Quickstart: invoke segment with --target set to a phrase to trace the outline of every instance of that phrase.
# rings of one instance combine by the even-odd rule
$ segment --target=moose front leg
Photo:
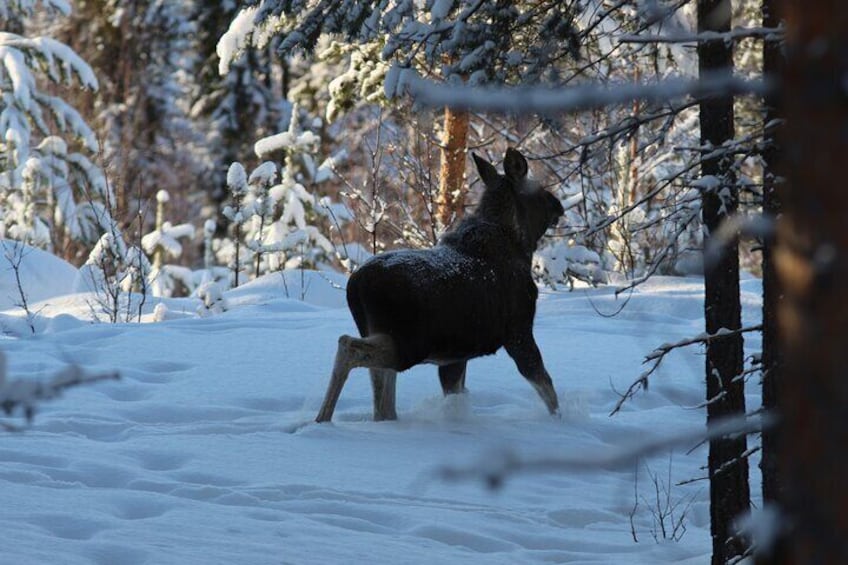
[[[465,360],[460,362],[453,363],[446,365],[440,365],[438,368],[440,382],[444,395],[455,394],[466,392],[465,386],[466,364]]]
[[[514,361],[521,375],[532,384],[552,415],[559,414],[558,398],[551,379],[545,367],[539,350],[531,332],[509,341],[505,347],[507,352]]]

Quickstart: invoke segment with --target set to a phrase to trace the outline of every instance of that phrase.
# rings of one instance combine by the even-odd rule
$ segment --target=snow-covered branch
[[[784,31],[783,27],[773,28],[766,28],[762,27],[752,28],[738,27],[726,32],[707,31],[695,34],[689,33],[677,33],[658,35],[624,35],[617,39],[621,43],[638,43],[642,44],[655,43],[701,43],[711,41],[735,42],[749,38],[760,38],[770,41],[783,41]]]
[[[654,83],[625,83],[603,86],[594,84],[569,87],[535,87],[489,88],[450,84],[437,84],[422,78],[409,69],[400,69],[394,66],[386,80],[386,95],[392,96],[402,92],[408,93],[417,103],[431,107],[448,107],[480,112],[496,112],[520,114],[550,114],[576,112],[639,101],[658,103],[682,97],[705,98],[721,95],[764,95],[772,89],[772,82],[768,79],[747,79],[730,75],[720,74],[703,79],[670,78]]]
[[[76,386],[93,383],[105,380],[114,380],[120,378],[117,372],[91,374],[87,373],[79,366],[72,365],[58,372],[51,378],[45,381],[29,379],[19,379],[5,382],[6,365],[5,356],[0,351],[0,408],[6,416],[12,416],[17,413],[24,417],[27,422],[31,421],[35,414],[37,405],[42,402],[56,398],[65,390]],[[0,428],[10,431],[17,431],[18,427],[6,422],[0,422]]]

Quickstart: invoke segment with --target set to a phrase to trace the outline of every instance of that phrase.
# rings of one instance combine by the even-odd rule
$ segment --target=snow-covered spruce
[[[86,89],[97,90],[98,82],[91,67],[68,46],[50,37],[21,35],[7,31],[0,35],[0,93],[3,101],[0,117],[0,135],[4,143],[0,162],[0,235],[50,250],[64,238],[93,245],[103,229],[102,220],[107,214],[104,207],[114,200],[102,172],[85,154],[97,151],[98,145],[95,134],[75,108],[43,86],[42,77],[57,85],[76,82]],[[41,2],[0,2],[0,19],[24,22],[37,16],[39,8],[53,15],[68,16],[71,6],[65,1],[52,0]]]
[[[169,222],[165,221],[165,205],[171,198],[166,190],[159,190],[156,196],[157,203],[156,226],[154,231],[143,236],[141,242],[142,248],[148,256],[152,256],[152,263],[149,275],[149,287],[153,295],[158,297],[167,296],[172,296],[179,283],[191,293],[200,281],[195,281],[194,272],[190,269],[177,265],[165,264],[165,257],[178,258],[182,253],[182,246],[179,239],[192,239],[196,231],[193,225],[186,223],[174,226]]]
[[[321,197],[314,188],[331,177],[333,168],[343,154],[331,157],[318,164],[314,158],[321,140],[313,131],[299,127],[299,106],[294,105],[289,126],[286,131],[258,140],[253,148],[258,156],[266,159],[280,153],[286,154],[280,173],[274,161],[264,161],[248,175],[241,163],[233,163],[227,176],[233,204],[225,208],[224,213],[233,226],[232,244],[221,248],[220,259],[231,267],[236,287],[242,276],[256,278],[263,274],[290,268],[313,268],[338,260],[343,261],[347,257],[337,255],[336,248],[325,233],[331,220],[337,224],[348,219],[327,196]]]
[[[396,419],[395,396],[396,374],[424,362],[438,365],[443,394],[463,393],[467,360],[494,353],[503,346],[513,359],[522,375],[532,384],[552,414],[558,411],[558,398],[532,333],[538,291],[531,274],[531,258],[545,230],[556,225],[564,210],[558,199],[527,178],[528,165],[523,155],[509,148],[504,158],[504,175],[499,175],[492,164],[474,154],[476,166],[486,188],[476,211],[466,218],[433,249],[396,251],[375,256],[352,275],[347,287],[347,300],[361,337],[341,336],[333,372],[317,421],[330,421],[348,374],[355,367],[369,367],[374,395],[374,419]]]

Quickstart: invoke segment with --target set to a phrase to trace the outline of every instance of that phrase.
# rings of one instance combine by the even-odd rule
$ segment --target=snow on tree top
[[[275,163],[269,161],[265,161],[256,168],[250,175],[248,181],[249,184],[257,184],[269,185],[275,182],[277,174],[277,168]]]
[[[430,8],[431,20],[434,22],[444,20],[448,15],[455,4],[455,0],[433,0]]]
[[[254,30],[257,7],[249,7],[240,11],[236,18],[232,21],[228,30],[220,39],[216,47],[216,52],[220,60],[219,65],[219,74],[225,75],[229,72],[230,64],[239,56],[241,52],[248,44],[248,38]]]
[[[305,131],[298,134],[291,131],[287,131],[261,139],[254,144],[254,150],[257,155],[261,157],[272,153],[279,150],[293,148],[311,150],[317,146],[320,142],[320,138],[311,131]]]
[[[36,8],[36,4],[41,4],[48,12],[55,11],[67,17],[71,12],[71,6],[69,0],[18,0],[12,3],[11,8],[7,0],[0,0],[0,16],[4,19],[9,19],[10,13],[19,12],[26,14],[32,14]]]
[[[66,141],[57,136],[48,136],[38,145],[38,149],[44,152],[59,156],[66,156],[68,148]]]
[[[230,190],[241,192],[246,190],[247,180],[246,172],[242,164],[234,161],[229,167],[227,175],[227,185],[232,189]]]
[[[692,180],[692,186],[697,189],[708,191],[714,190],[720,187],[722,184],[721,180],[717,177],[713,175],[706,175],[698,179]]]
[[[72,73],[76,74],[83,86],[94,90],[98,89],[98,82],[93,70],[75,51],[68,46],[56,40],[45,37],[37,37],[27,40],[39,53],[45,59],[49,75],[54,81],[60,82],[59,67],[64,73],[66,82],[70,82]],[[61,65],[56,65],[56,58]]]
[[[165,203],[169,201],[170,199],[169,193],[165,190],[159,190],[156,195],[156,198],[157,202],[161,203]]]

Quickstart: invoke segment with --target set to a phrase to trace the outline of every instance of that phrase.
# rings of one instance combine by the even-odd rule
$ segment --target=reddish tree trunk
[[[762,405],[765,410],[772,412],[776,409],[782,375],[782,359],[779,342],[777,314],[781,293],[773,259],[774,245],[772,236],[763,240],[763,296]],[[777,191],[778,173],[780,154],[776,139],[775,124],[779,117],[779,97],[776,92],[764,97],[765,112],[764,125],[772,131],[772,141],[763,152],[764,167],[763,176],[763,213],[774,222],[782,211]],[[767,502],[774,502],[780,499],[780,483],[777,459],[777,429],[771,427],[762,433],[762,454],[761,463],[763,499]],[[765,40],[763,48],[763,71],[766,76],[776,78],[780,75],[783,59],[780,42]],[[766,28],[777,28],[780,22],[775,0],[762,0],[762,25]]]
[[[466,150],[468,137],[469,113],[464,110],[456,110],[446,107],[444,114],[444,125],[441,152],[441,161],[439,183],[439,191],[437,201],[437,219],[442,229],[448,228],[454,220],[462,216],[465,202],[464,176],[466,164]]]
[[[775,264],[785,297],[778,311],[785,361],[785,376],[779,389],[779,405],[782,425],[779,441],[779,471],[784,490],[782,494],[785,523],[793,528],[783,545],[794,563],[848,563],[848,431],[848,301],[844,295],[848,284],[848,192],[845,181],[845,167],[848,162],[848,94],[844,77],[848,76],[848,3],[843,0],[821,0],[817,2],[783,0],[783,13],[787,26],[787,63],[781,83],[782,105],[787,121],[782,142],[786,183],[779,188],[784,211],[779,225]]]

